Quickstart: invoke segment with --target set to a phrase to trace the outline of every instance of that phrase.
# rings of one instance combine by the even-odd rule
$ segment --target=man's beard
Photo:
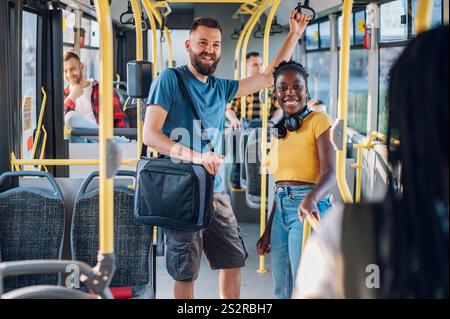
[[[215,71],[218,64],[220,60],[220,56],[212,65],[206,65],[201,62],[201,57],[204,56],[208,56],[208,54],[203,53],[197,56],[194,52],[190,51],[190,59],[191,63],[196,70],[201,74],[205,76],[209,76],[213,74]]]

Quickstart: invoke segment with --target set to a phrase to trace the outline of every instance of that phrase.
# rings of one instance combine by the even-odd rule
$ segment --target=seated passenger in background
[[[84,65],[81,61],[77,53],[70,51],[64,52],[64,78],[69,84],[64,90],[64,102],[65,124],[66,128],[70,129],[77,128],[98,128],[99,118],[99,83],[94,80],[89,80],[84,77]],[[128,128],[125,114],[121,108],[118,96],[114,93],[113,103],[114,111],[114,128]]]
[[[393,168],[401,168],[401,175],[397,183],[391,174],[386,197],[382,203],[347,205],[328,214],[316,235],[307,243],[298,273],[293,297],[298,298],[449,298],[449,292],[449,83],[449,25],[422,33],[410,42],[391,69],[388,94],[389,100],[389,125],[388,142],[391,138],[400,139],[400,144],[388,143],[388,160]]]
[[[286,299],[291,297],[302,249],[303,223],[304,214],[309,214],[318,220],[332,205],[333,201],[329,192],[336,182],[335,167],[335,153],[329,137],[332,120],[326,113],[311,111],[306,105],[306,99],[308,90],[307,81],[308,75],[304,67],[298,63],[292,61],[281,63],[274,71],[275,90],[278,101],[285,115],[278,124],[274,126],[276,136],[272,140],[269,161],[269,170],[273,175],[276,183],[275,188],[275,207],[271,215],[265,232],[257,245],[258,253],[262,255],[270,252],[274,286],[276,298]]]
[[[312,111],[317,112],[326,112],[326,107],[323,101],[319,99],[310,99],[307,103],[308,106]]]
[[[246,114],[245,119],[249,121],[253,119],[262,119],[262,111],[260,97],[260,93],[264,91],[259,91],[245,97],[247,102],[246,107]],[[227,104],[226,117],[230,122],[230,127],[235,129],[244,127],[241,121],[241,98],[236,98],[229,104]],[[262,60],[258,52],[249,52],[246,57],[246,74],[248,78],[262,73]],[[279,107],[273,94],[270,94],[270,107],[268,111],[269,121],[268,126],[271,127],[281,119],[283,113]]]

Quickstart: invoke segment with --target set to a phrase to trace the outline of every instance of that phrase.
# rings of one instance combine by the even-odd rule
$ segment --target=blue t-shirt
[[[150,90],[147,105],[159,105],[168,112],[167,117],[162,129],[163,134],[171,139],[188,147],[198,152],[209,152],[206,144],[201,138],[200,125],[194,122],[194,116],[189,105],[184,99],[181,92],[176,75],[171,69],[165,69],[152,84]],[[209,76],[207,82],[203,83],[195,77],[186,65],[176,68],[180,72],[193,103],[214,147],[215,152],[221,152],[222,131],[224,124],[224,120],[226,104],[232,101],[238,89],[238,81],[220,79],[213,76]],[[217,174],[215,179],[214,192],[220,192],[224,191],[224,186],[219,174]]]

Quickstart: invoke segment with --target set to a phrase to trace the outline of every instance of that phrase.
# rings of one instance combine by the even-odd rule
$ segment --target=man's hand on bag
[[[210,174],[214,175],[218,173],[220,164],[222,164],[224,160],[224,156],[220,154],[212,152],[202,153],[196,153],[198,152],[194,153],[193,162],[197,164],[201,164]]]

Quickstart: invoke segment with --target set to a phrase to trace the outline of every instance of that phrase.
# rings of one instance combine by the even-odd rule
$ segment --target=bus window
[[[393,64],[402,51],[403,51],[404,47],[400,46],[401,47],[390,47],[380,48],[379,63],[379,68],[380,72],[379,77],[379,96],[378,121],[378,125],[377,130],[383,134],[387,135],[388,118],[387,119],[388,111],[388,98],[387,94],[389,77],[388,77],[390,68]]]
[[[323,48],[329,48],[331,44],[331,30],[330,23],[328,20],[324,22],[321,22],[319,27],[320,37],[320,47]]]
[[[37,78],[36,74],[37,62],[37,15],[31,12],[23,11],[22,38],[22,73],[21,77],[22,91],[22,134],[23,138],[22,143],[22,150],[23,158],[27,159],[31,158],[33,145],[33,133],[36,126],[36,110],[37,88]]]
[[[311,25],[306,28],[306,46],[307,50],[319,49],[319,26],[317,23]]]
[[[84,46],[81,46],[80,53],[80,58],[82,62],[85,66],[85,75],[87,79],[92,79],[99,80],[99,66],[100,62],[99,41],[99,27],[97,22],[83,17],[81,23],[82,27],[85,31]]]
[[[406,40],[408,37],[408,25],[407,4],[407,0],[399,0],[383,4],[380,7],[380,41],[383,42],[397,41]]]
[[[74,30],[75,26],[75,20],[76,16],[74,12],[63,10],[63,41],[65,45],[72,45],[73,48],[75,38],[75,34]]]
[[[310,95],[310,98],[314,98],[322,100],[325,104],[327,108],[327,112],[329,112],[330,100],[329,87],[330,89],[330,77],[331,57],[331,53],[328,51],[321,51],[319,52],[310,52],[306,54],[307,68],[309,75],[308,83]]]
[[[355,26],[354,24],[355,32],[355,37],[354,42],[355,40],[355,45],[362,45],[364,41],[364,26],[366,22],[365,15],[365,11],[359,11],[354,14],[355,18]]]
[[[367,126],[367,110],[368,88],[368,72],[367,68],[368,62],[368,51],[361,49],[352,49],[350,53],[349,85],[348,86],[348,126],[353,128],[361,134],[366,134]]]

